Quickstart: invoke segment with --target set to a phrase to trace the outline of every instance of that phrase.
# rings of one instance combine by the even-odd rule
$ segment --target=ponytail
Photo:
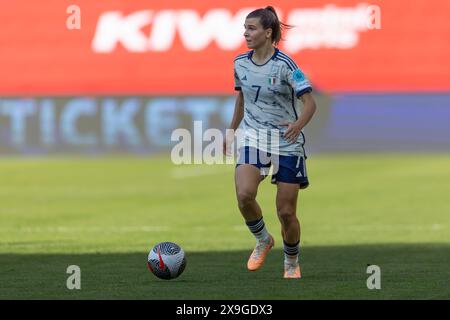
[[[247,18],[260,18],[260,22],[264,29],[272,28],[272,36],[271,38],[273,45],[274,43],[276,47],[280,41],[283,40],[282,36],[282,32],[286,29],[292,28],[292,26],[284,23],[280,21],[277,14],[275,9],[271,6],[267,6],[267,7],[255,10],[248,15]]]

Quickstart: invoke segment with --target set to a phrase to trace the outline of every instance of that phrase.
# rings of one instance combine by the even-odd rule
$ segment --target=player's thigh
[[[236,195],[244,197],[256,197],[258,187],[260,183],[264,178],[261,174],[260,169],[255,166],[251,164],[241,164],[236,167],[235,172],[235,179]]]

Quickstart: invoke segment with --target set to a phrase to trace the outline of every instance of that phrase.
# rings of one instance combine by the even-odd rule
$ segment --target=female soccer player
[[[250,271],[258,270],[263,264],[267,254],[274,245],[274,240],[265,226],[261,209],[256,200],[258,186],[268,173],[268,168],[272,165],[272,183],[277,185],[276,204],[277,214],[280,222],[284,249],[284,278],[301,278],[299,261],[300,227],[296,214],[298,191],[307,187],[309,183],[306,170],[306,156],[304,148],[305,139],[302,130],[311,119],[316,109],[316,104],[311,93],[312,89],[309,81],[291,58],[276,47],[281,39],[282,29],[291,27],[279,21],[274,7],[270,6],[252,11],[246,18],[244,36],[248,47],[251,51],[237,56],[234,61],[235,90],[239,91],[230,128],[235,131],[244,118],[244,145],[240,148],[235,173],[235,183],[238,206],[248,227],[256,239],[256,245],[246,265]],[[230,154],[230,146],[234,137],[228,137],[224,143],[224,152]],[[302,101],[303,107],[300,114],[297,98]]]

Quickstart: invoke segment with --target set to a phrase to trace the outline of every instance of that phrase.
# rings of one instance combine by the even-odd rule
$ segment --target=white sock
[[[284,251],[284,255],[285,259],[284,260],[285,264],[294,265],[298,264],[299,248],[299,240],[297,243],[293,244],[288,244],[287,242],[283,241]]]
[[[260,219],[252,221],[247,221],[246,223],[249,229],[255,237],[258,243],[259,242],[267,242],[269,238],[269,234],[265,226],[265,224],[263,218],[261,217]]]
[[[285,254],[284,257],[284,264],[287,265],[297,265],[298,263],[298,255],[293,256]]]

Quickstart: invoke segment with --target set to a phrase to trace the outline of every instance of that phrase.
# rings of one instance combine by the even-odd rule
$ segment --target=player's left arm
[[[311,92],[306,92],[299,97],[303,104],[303,108],[299,118],[295,122],[287,124],[288,128],[284,134],[284,138],[290,142],[293,143],[296,141],[301,133],[301,130],[309,123],[313,116],[316,110],[316,103],[314,98]]]

